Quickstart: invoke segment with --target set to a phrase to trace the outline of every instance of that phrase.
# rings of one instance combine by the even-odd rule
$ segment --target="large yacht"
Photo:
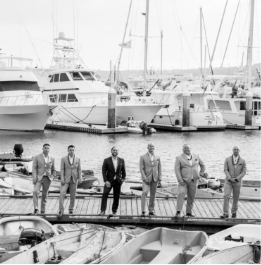
[[[34,131],[43,131],[52,110],[56,106],[48,106],[47,99],[45,101],[39,88],[37,79],[30,69],[25,67],[26,64],[29,67],[32,61],[31,59],[9,56],[1,55],[0,58],[0,129],[5,130]]]
[[[99,80],[93,71],[88,70],[87,67],[83,67],[84,64],[79,57],[72,44],[73,40],[65,37],[64,33],[60,32],[59,37],[55,39],[53,63],[48,74],[48,80],[44,84],[43,94],[48,96],[51,102],[58,105],[54,112],[54,116],[50,119],[67,122],[74,122],[92,124],[106,124],[108,117],[108,95],[109,87]],[[128,117],[132,117],[137,121],[144,121],[147,123],[151,122],[156,113],[164,106],[164,103],[156,103],[152,98],[142,97],[132,97],[125,101],[119,96],[116,103],[116,120],[117,124],[128,120]],[[39,71],[38,75],[42,74]]]

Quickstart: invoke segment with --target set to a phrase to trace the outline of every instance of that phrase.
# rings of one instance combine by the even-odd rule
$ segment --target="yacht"
[[[72,45],[73,39],[66,38],[64,33],[60,31],[59,37],[55,39],[54,51],[54,55],[51,68],[48,72],[48,80],[44,83],[43,95],[47,95],[51,103],[58,106],[54,111],[54,116],[50,119],[54,121],[73,122],[91,124],[106,124],[108,117],[108,92],[110,88],[97,78],[94,71],[87,69]],[[129,117],[133,117],[134,120],[149,123],[155,115],[164,105],[164,103],[156,103],[152,98],[140,97],[131,97],[126,100],[122,100],[118,95],[116,105],[116,123],[119,124],[124,121],[127,121]]]
[[[32,62],[32,59],[2,55],[0,57],[0,129],[3,130],[32,131],[43,131],[49,117],[52,113],[51,111],[55,106],[53,103],[52,106],[48,106],[47,101],[43,96],[38,85],[38,81],[36,77],[29,68],[25,67],[25,65],[29,66]]]

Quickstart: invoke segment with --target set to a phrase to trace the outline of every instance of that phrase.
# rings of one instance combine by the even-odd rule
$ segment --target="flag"
[[[129,41],[118,45],[121,47],[126,48],[131,48],[131,40]]]

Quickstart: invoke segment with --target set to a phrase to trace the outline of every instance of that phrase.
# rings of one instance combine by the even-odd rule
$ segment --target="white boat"
[[[200,259],[192,264],[249,264],[260,263],[260,244],[259,242],[259,246],[245,245],[237,246],[216,252],[213,253]],[[255,258],[255,248],[258,248],[259,253],[259,257]],[[256,263],[252,260],[257,259]]]
[[[158,264],[182,264],[195,262],[200,258],[206,249],[208,240],[207,236],[204,232],[175,230],[159,227],[144,233],[140,235],[126,244],[120,249],[102,262],[104,264],[139,264],[143,263]]]
[[[93,71],[91,71],[81,65],[77,64],[79,57],[72,44],[74,39],[66,38],[63,32],[59,32],[59,37],[55,39],[54,52],[53,60],[54,64],[45,74],[45,80],[42,72],[34,70],[38,77],[42,76],[43,95],[47,95],[52,103],[59,106],[54,110],[54,116],[49,120],[74,123],[77,122],[82,123],[103,125],[107,123],[108,117],[108,95],[109,87],[99,80]],[[128,117],[132,117],[137,121],[143,121],[148,123],[152,120],[154,116],[165,104],[161,103],[158,104],[150,98],[131,97],[127,102],[121,100],[119,95],[116,102],[116,121],[118,125],[122,122],[128,120]],[[60,41],[64,44],[59,45]]]
[[[38,263],[43,264],[47,263],[73,264],[99,263],[108,256],[121,247],[126,242],[126,237],[124,233],[104,230],[103,231],[97,230],[82,229],[80,230],[72,231],[64,233],[45,241],[22,253],[4,262],[6,264],[33,264]]]
[[[30,249],[34,245],[52,237],[59,234],[57,230],[48,222],[44,219],[34,216],[17,216],[15,217],[7,217],[0,219],[0,263],[1,263],[21,253],[25,250]]]
[[[43,131],[48,119],[51,114],[51,111],[56,105],[48,106],[48,101],[43,96],[39,88],[37,79],[30,69],[24,68],[22,63],[27,62],[33,62],[30,59],[10,56],[2,56],[0,58],[0,129],[5,130],[30,131]]]

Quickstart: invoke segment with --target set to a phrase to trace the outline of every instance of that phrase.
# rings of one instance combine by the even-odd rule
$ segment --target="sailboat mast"
[[[132,0],[130,2],[129,10],[126,23],[125,28],[124,34],[122,42],[120,54],[118,62],[117,73],[116,81],[119,82],[119,72],[121,60],[122,53],[123,51],[123,47],[124,47],[123,45],[125,41],[125,38],[128,24],[130,12],[132,3]]]
[[[203,74],[202,67],[202,8],[200,8],[200,70],[201,78]]]
[[[248,41],[247,56],[247,60],[248,84],[247,89],[250,90],[251,88],[252,70],[252,53],[253,41],[253,37],[254,19],[254,0],[251,0],[251,8],[250,23],[249,36]]]
[[[161,31],[161,76],[162,74],[162,48],[163,50],[162,43],[163,35],[163,31]]]
[[[147,60],[148,44],[148,32],[149,16],[149,0],[146,0],[146,17],[145,30],[144,47],[145,48],[144,55],[144,81],[143,96],[146,96],[146,82],[147,66]]]

